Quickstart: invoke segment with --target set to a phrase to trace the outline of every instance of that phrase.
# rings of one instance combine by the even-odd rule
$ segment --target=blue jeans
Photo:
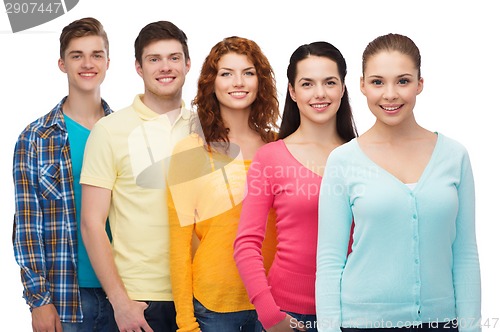
[[[317,326],[317,319],[316,315],[306,314],[292,313],[294,312],[286,312],[292,317],[291,326],[293,328],[294,328],[294,331],[298,331],[295,327],[298,327],[298,322],[302,322],[307,329],[307,332],[316,332],[318,331]]]
[[[105,292],[100,288],[80,288],[80,294],[83,313],[83,323],[62,323],[63,328],[63,332],[108,332],[113,331],[117,328],[114,319],[114,313],[111,305],[106,296]]]
[[[262,326],[257,319],[257,315],[255,310],[249,310],[226,313],[222,313],[214,312],[204,307],[198,300],[194,299],[194,306],[195,316],[200,326],[201,332],[262,332]]]

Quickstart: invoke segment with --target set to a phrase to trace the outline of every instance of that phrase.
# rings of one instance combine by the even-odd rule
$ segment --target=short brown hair
[[[105,44],[105,48],[108,56],[109,56],[109,43],[107,35],[101,23],[96,19],[91,17],[87,17],[74,21],[65,27],[63,29],[60,36],[60,56],[62,60],[64,58],[64,54],[68,46],[72,39],[77,38],[88,36],[100,36],[103,40]]]
[[[168,21],[156,21],[148,24],[142,28],[134,43],[136,61],[142,66],[142,55],[144,48],[153,42],[164,40],[178,40],[182,46],[186,63],[190,58],[187,43],[187,37],[185,33],[174,24]]]

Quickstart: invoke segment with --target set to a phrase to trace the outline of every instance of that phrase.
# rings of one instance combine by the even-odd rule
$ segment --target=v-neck
[[[296,158],[291,152],[288,148],[286,144],[283,139],[278,140],[278,142],[280,142],[285,150],[289,156],[297,165],[306,169],[306,170],[314,175],[319,177],[322,178],[322,175],[319,174],[307,167]]]
[[[407,186],[407,184],[402,181],[397,177],[393,174],[378,164],[369,157],[362,149],[359,143],[358,138],[354,139],[355,145],[358,151],[369,163],[373,165],[395,181],[401,186],[403,186],[406,190],[414,192],[418,190],[424,181],[434,162],[434,160],[441,145],[442,135],[436,132],[437,138],[436,142],[433,149],[431,156],[424,169],[420,175],[415,187],[412,189]]]

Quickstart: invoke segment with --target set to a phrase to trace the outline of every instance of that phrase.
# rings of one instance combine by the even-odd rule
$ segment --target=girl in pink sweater
[[[321,180],[328,155],[335,148],[357,136],[345,84],[346,66],[345,59],[337,48],[325,41],[300,46],[292,55],[287,71],[288,89],[278,141],[267,144],[257,151],[248,172],[247,179],[248,191],[243,203],[238,233],[234,246],[234,255],[238,269],[250,298],[257,311],[259,320],[268,332],[295,331],[316,331],[315,289],[316,253],[318,222],[318,198]],[[273,263],[266,277],[261,247],[266,231],[267,216],[272,208],[276,210],[277,252]]]

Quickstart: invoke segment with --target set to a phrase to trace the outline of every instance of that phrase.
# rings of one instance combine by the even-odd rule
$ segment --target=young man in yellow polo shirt
[[[95,271],[113,307],[119,331],[176,331],[175,312],[170,283],[169,260],[169,228],[165,179],[167,162],[174,144],[189,133],[190,112],[185,108],[182,99],[182,89],[191,65],[185,33],[171,22],[160,21],[148,24],[141,31],[135,41],[136,71],[144,81],[144,93],[136,96],[132,105],[97,123],[88,139],[81,179],[82,187],[82,235]],[[113,240],[111,245],[107,239],[104,226],[108,213]]]

